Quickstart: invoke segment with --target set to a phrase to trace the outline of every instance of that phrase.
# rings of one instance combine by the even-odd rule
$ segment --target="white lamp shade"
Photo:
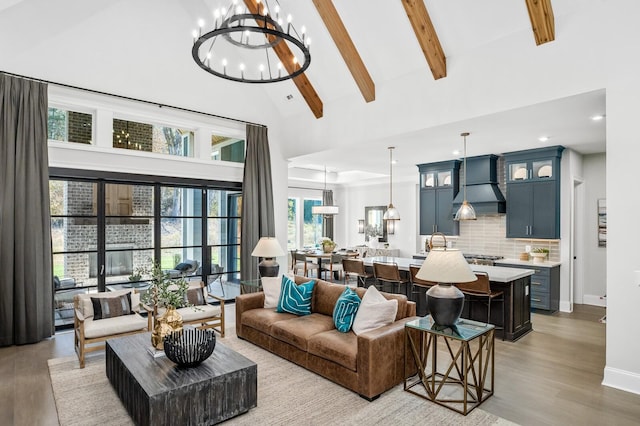
[[[271,258],[286,255],[275,237],[262,237],[258,242],[253,251],[252,256],[256,257]]]
[[[473,272],[459,249],[433,249],[428,253],[427,257],[416,275],[416,278],[437,283],[460,283],[476,281],[477,277]]]
[[[389,204],[389,205],[383,216],[384,221],[385,220],[400,220],[400,218],[399,211],[392,205],[394,204]]]
[[[315,205],[317,206],[312,206],[312,214],[321,215],[335,215],[339,214],[339,208],[338,206],[330,205]]]

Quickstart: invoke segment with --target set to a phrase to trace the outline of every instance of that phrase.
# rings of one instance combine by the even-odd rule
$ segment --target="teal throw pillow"
[[[315,281],[311,281],[298,285],[286,276],[282,277],[281,291],[276,310],[278,312],[286,312],[301,316],[311,314],[311,298]]]
[[[347,287],[338,299],[334,308],[333,315],[333,319],[336,329],[341,332],[346,333],[350,331],[357,312],[361,302],[361,300],[355,291],[349,287]]]

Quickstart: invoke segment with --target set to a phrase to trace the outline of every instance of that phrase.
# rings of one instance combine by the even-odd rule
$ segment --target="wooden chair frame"
[[[109,339],[131,335],[152,330],[151,325],[152,323],[151,316],[147,316],[147,328],[129,332],[119,333],[92,338],[86,338],[84,327],[85,318],[80,309],[80,298],[77,294],[74,298],[74,348],[79,360],[80,368],[85,368],[85,356],[87,353],[104,350],[105,346],[104,342]],[[133,293],[137,293],[137,291],[133,289]]]

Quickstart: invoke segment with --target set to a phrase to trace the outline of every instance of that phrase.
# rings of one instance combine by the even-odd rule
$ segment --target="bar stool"
[[[397,263],[381,263],[373,262],[374,278],[375,276],[376,280],[382,283],[387,282],[392,285],[392,292],[394,284],[397,285],[397,292],[395,293],[400,293],[400,288],[401,284],[405,284],[408,282],[401,278],[398,267]]]
[[[492,291],[490,287],[490,281],[487,273],[475,272],[477,280],[469,283],[458,283],[454,285],[465,294],[465,298],[471,303],[482,303],[487,306],[487,319],[486,324],[490,323],[491,317],[491,302],[502,302],[503,306],[502,313],[502,323],[500,327],[496,325],[496,329],[503,330],[502,340],[504,340],[505,310],[505,305],[504,292],[500,290],[498,291]]]
[[[344,274],[344,280],[345,286],[347,283],[347,278],[351,276],[356,276],[357,286],[360,286],[362,283],[362,287],[366,287],[366,280],[373,277],[372,273],[367,273],[365,269],[364,262],[360,260],[351,259],[343,258],[342,263]]]
[[[409,265],[410,278],[411,290],[411,294],[414,295],[420,296],[420,291],[415,289],[416,287],[425,288],[424,296],[424,306],[427,306],[426,294],[426,290],[433,286],[437,284],[437,283],[420,279],[416,277],[416,275],[420,269],[422,265]],[[419,305],[422,305],[422,301],[421,299]],[[418,297],[416,297],[416,302],[418,302]],[[426,314],[430,313],[427,310]]]

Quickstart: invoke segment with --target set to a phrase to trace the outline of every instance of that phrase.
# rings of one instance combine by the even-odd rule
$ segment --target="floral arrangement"
[[[323,237],[321,241],[321,244],[324,252],[330,252],[334,250],[337,245],[334,241],[327,237]]]

